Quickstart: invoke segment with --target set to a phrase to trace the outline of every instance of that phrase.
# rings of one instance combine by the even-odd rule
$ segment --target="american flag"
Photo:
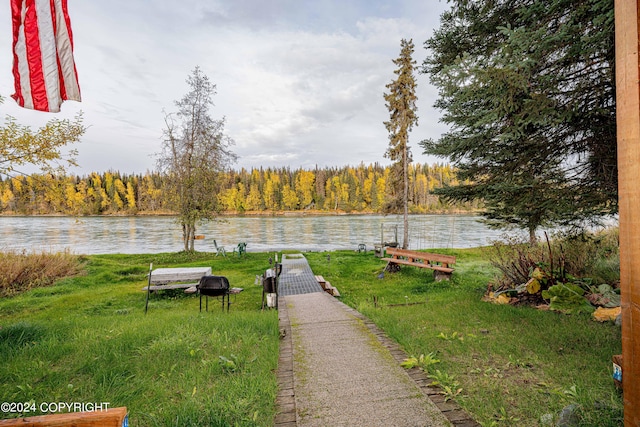
[[[63,100],[81,101],[80,90],[73,55],[73,42],[71,26],[67,6],[67,0],[11,0],[13,31],[13,70],[16,93],[12,96],[21,107],[50,112],[59,112]]]

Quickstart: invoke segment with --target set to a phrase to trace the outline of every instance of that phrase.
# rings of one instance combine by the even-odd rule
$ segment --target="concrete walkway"
[[[295,258],[287,269],[287,259],[283,260],[283,270],[280,281],[279,317],[281,330],[284,334],[280,349],[278,408],[275,423],[277,427],[378,426],[455,426],[467,427],[478,426],[457,405],[445,401],[437,388],[428,387],[429,381],[422,371],[416,368],[408,371],[400,367],[400,362],[408,357],[374,325],[359,313],[308,283],[309,292],[302,292],[303,286],[295,288],[292,274],[298,282],[303,277],[315,279],[305,258]]]

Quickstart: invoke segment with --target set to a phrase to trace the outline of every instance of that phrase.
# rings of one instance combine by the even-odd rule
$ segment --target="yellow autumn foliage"
[[[540,280],[544,278],[544,274],[540,268],[535,268],[531,274],[531,276],[533,279]]]
[[[526,289],[529,294],[535,294],[539,292],[541,290],[541,286],[539,281],[535,278],[531,278],[527,283],[526,285]]]
[[[505,294],[507,293],[501,293],[497,296],[493,293],[495,292],[491,292],[486,296],[485,296],[484,300],[487,301],[491,302],[495,304],[509,304],[510,302],[510,297]]]
[[[601,322],[610,321],[614,321],[621,312],[621,307],[617,307],[609,308],[602,307],[598,307],[592,314],[592,318],[597,321]]]

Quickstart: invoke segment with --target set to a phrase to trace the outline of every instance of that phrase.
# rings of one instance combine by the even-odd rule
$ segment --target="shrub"
[[[594,283],[605,283],[615,285],[619,280],[618,228],[595,233],[582,230],[556,233],[552,238],[532,245],[516,237],[509,237],[504,241],[494,242],[490,260],[493,266],[500,270],[500,275],[490,284],[494,290],[511,289],[528,282],[536,268],[540,267],[547,273],[550,278],[556,278],[563,282],[569,275],[578,278],[591,278]],[[543,289],[554,284],[556,280],[550,280]]]
[[[490,285],[496,290],[513,288],[528,281],[532,272],[535,268],[544,258],[544,251],[543,246],[539,244],[533,245],[521,239],[512,236],[507,237],[505,241],[497,241],[493,243],[493,249],[490,253],[490,263],[499,270],[500,274]]]
[[[597,232],[572,231],[555,234],[551,244],[553,252],[562,256],[565,263],[565,267],[569,273],[577,277],[595,277],[594,272],[597,268],[597,265],[604,261],[611,266],[611,261],[618,266],[618,271],[617,276],[619,276],[619,240],[618,227]],[[609,273],[609,281],[612,277]],[[619,279],[613,278],[614,282]]]

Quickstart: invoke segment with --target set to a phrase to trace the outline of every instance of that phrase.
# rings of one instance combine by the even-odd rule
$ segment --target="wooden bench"
[[[28,427],[44,427],[48,426],[63,427],[120,427],[128,425],[127,412],[127,407],[121,407],[97,411],[56,414],[4,420],[0,420],[0,426],[5,427],[15,427],[19,426]]]
[[[455,256],[446,255],[406,250],[397,248],[387,248],[386,253],[392,257],[381,259],[388,262],[387,266],[384,270],[389,270],[394,265],[406,265],[421,268],[427,268],[433,270],[435,280],[448,280],[455,269],[450,267],[450,264],[455,264],[456,260]]]

